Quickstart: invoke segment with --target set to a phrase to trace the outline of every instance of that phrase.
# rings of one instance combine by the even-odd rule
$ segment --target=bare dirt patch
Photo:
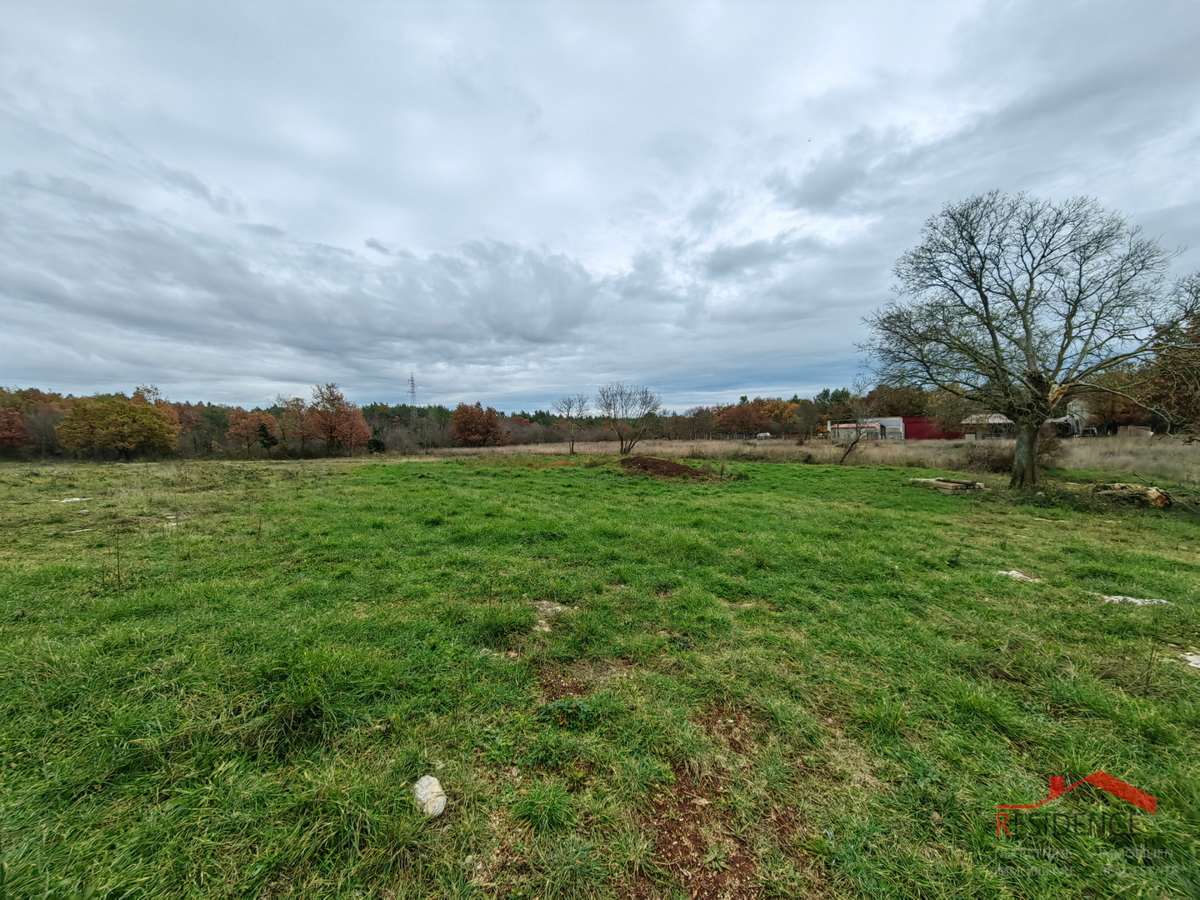
[[[630,660],[622,658],[613,660],[578,662],[566,668],[547,666],[539,671],[537,677],[543,695],[551,702],[567,698],[581,698],[612,687],[614,682],[634,677],[635,669],[634,663]]]
[[[721,781],[715,777],[696,778],[677,772],[674,782],[662,786],[651,799],[649,807],[639,819],[640,827],[654,835],[654,863],[679,879],[687,896],[696,900],[752,900],[762,893],[756,883],[758,867],[743,841],[733,834],[729,826],[729,816],[716,802],[725,791]],[[646,874],[638,876],[627,896],[636,900],[648,900],[667,895]]]
[[[588,685],[572,677],[570,672],[560,670],[542,669],[538,674],[538,681],[543,695],[547,701],[552,702],[569,698],[580,698],[586,696],[589,692]]]
[[[624,658],[600,660],[583,660],[575,663],[571,668],[572,677],[589,685],[594,690],[600,690],[610,685],[614,681],[631,678],[635,672],[635,665],[632,660]]]
[[[705,478],[710,477],[709,472],[668,460],[640,456],[621,459],[619,463],[622,467],[661,477],[684,477]]]
[[[712,706],[699,718],[698,723],[707,732],[736,754],[743,755],[753,748],[754,743],[752,734],[755,727],[754,721],[745,710],[721,706]]]

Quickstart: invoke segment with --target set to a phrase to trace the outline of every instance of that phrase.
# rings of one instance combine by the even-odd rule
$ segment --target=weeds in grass
[[[543,705],[539,710],[537,715],[540,720],[553,723],[562,728],[573,730],[584,730],[594,726],[598,720],[598,713],[593,705],[585,701],[573,698],[565,698]]]

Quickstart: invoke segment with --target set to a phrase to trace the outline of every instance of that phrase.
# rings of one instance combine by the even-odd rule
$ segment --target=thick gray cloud
[[[1200,230],[1200,64],[1194,59],[1200,22],[1189,2],[1054,4],[1028,2],[628,4],[67,4],[42,1],[8,3],[0,44],[0,382],[86,393],[154,381],[170,396],[256,404],[317,382],[340,381],[357,400],[402,400],[410,370],[425,401],[481,400],[506,408],[545,406],[555,397],[617,378],[653,385],[676,407],[758,393],[808,394],[852,380],[861,316],[888,297],[891,265],[943,203],[995,188],[1058,197],[1089,193],[1173,246],[1195,244]],[[1200,268],[1198,249],[1180,256],[1179,271]]]

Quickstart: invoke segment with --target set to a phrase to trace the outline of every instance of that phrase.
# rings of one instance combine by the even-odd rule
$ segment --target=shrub
[[[967,443],[963,467],[968,471],[983,473],[1006,473],[1011,471],[1014,457],[1014,445],[1010,442],[986,440]]]
[[[984,473],[1006,474],[1011,472],[1015,453],[1015,441],[984,440],[982,441],[965,442],[965,459],[962,467],[968,471]],[[1058,453],[1061,447],[1061,441],[1055,436],[1044,436],[1038,441],[1037,460],[1039,467],[1046,467],[1053,456]]]

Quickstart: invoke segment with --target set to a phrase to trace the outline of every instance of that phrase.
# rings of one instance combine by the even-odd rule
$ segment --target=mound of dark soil
[[[662,459],[643,457],[622,458],[619,462],[621,466],[649,474],[670,477],[696,477],[700,478],[709,477],[707,472],[672,461]]]

